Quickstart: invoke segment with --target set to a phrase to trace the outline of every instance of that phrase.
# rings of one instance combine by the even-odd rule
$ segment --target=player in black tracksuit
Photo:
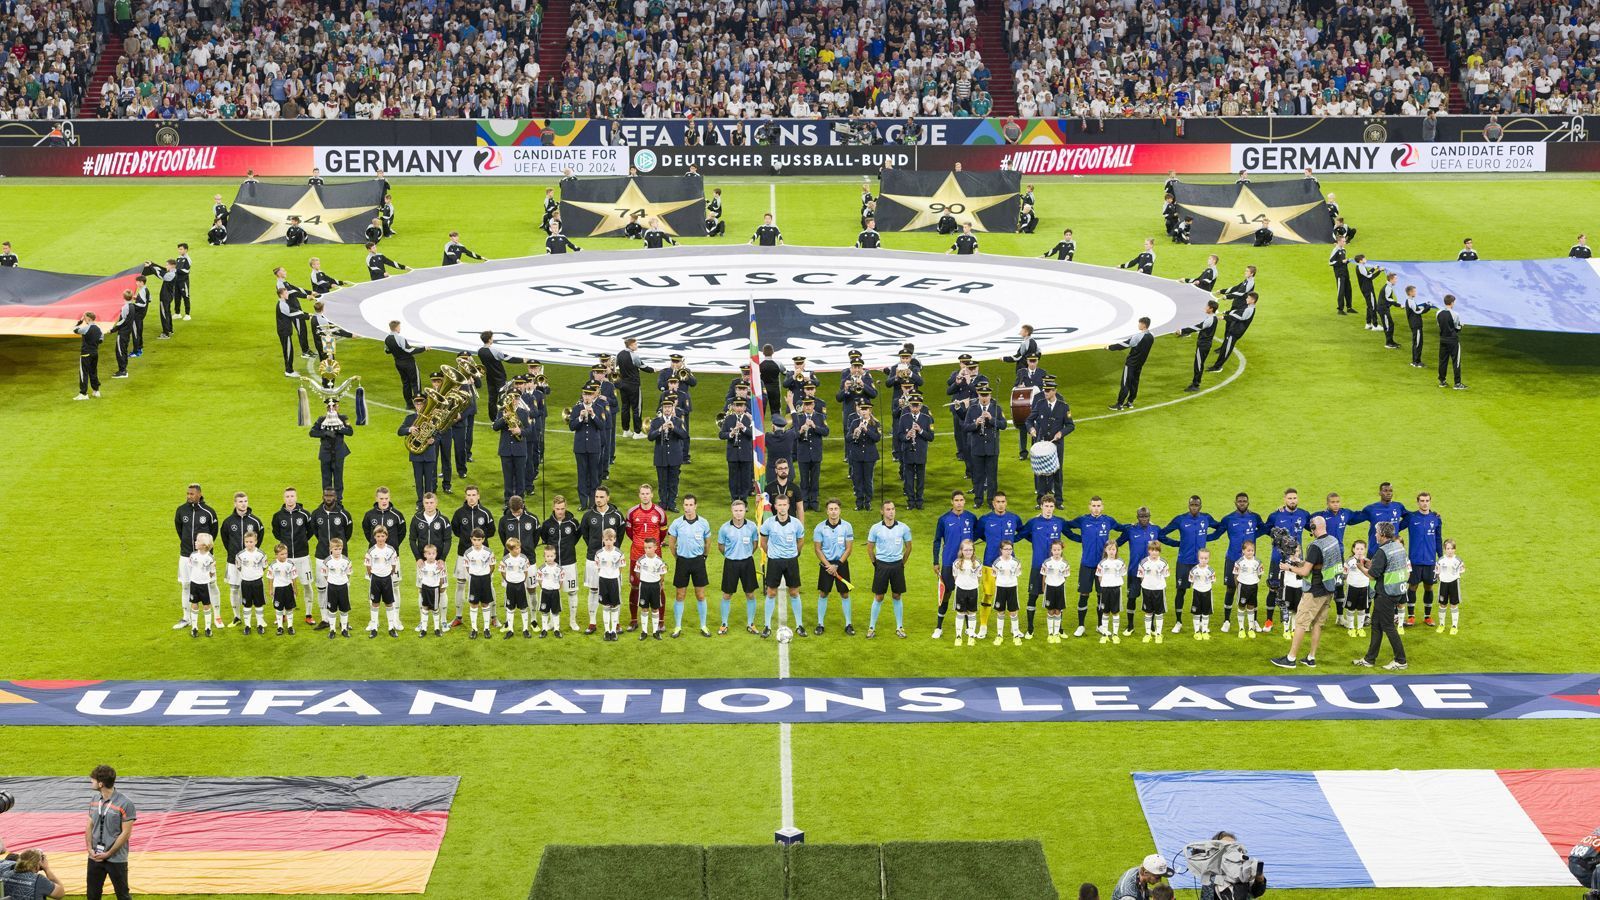
[[[1344,315],[1353,311],[1353,298],[1349,270],[1349,260],[1346,250],[1346,240],[1339,238],[1329,257],[1329,264],[1335,277],[1336,295],[1336,314]]]
[[[1214,299],[1207,302],[1207,313],[1200,323],[1179,330],[1179,336],[1197,335],[1192,381],[1184,390],[1188,392],[1198,392],[1218,323],[1217,314],[1220,305]]]
[[[1126,360],[1117,402],[1109,408],[1115,410],[1132,409],[1136,399],[1142,368],[1148,357],[1154,342],[1154,336],[1148,332],[1152,321],[1147,317],[1141,317],[1139,321],[1139,331],[1128,339],[1109,346],[1108,349],[1114,351],[1126,350],[1128,354]]]

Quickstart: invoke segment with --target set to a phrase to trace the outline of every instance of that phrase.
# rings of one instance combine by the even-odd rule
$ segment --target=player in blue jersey
[[[1225,534],[1229,540],[1225,556],[1224,577],[1226,590],[1224,599],[1225,611],[1222,629],[1226,633],[1229,629],[1238,585],[1233,566],[1243,556],[1243,549],[1246,544],[1254,544],[1256,538],[1264,532],[1265,526],[1259,515],[1249,510],[1249,494],[1240,491],[1235,497],[1235,511],[1224,516],[1213,531],[1208,536],[1208,540],[1216,540]]]
[[[1422,585],[1424,596],[1424,624],[1434,626],[1432,614],[1434,598],[1434,587],[1438,580],[1435,567],[1442,552],[1442,517],[1431,509],[1431,493],[1422,492],[1417,495],[1418,508],[1406,514],[1402,521],[1407,533],[1406,541],[1411,569],[1407,590],[1407,624],[1414,624],[1418,585]]]
[[[1265,530],[1270,534],[1275,528],[1284,528],[1297,543],[1303,531],[1309,530],[1310,514],[1298,507],[1298,491],[1292,487],[1284,490],[1282,506],[1268,515],[1265,521]],[[1284,576],[1280,568],[1283,558],[1274,544],[1269,563],[1267,567],[1269,592],[1276,596],[1276,605],[1281,609],[1284,605]],[[1270,614],[1263,625],[1263,632],[1270,632],[1274,624]],[[1292,623],[1284,622],[1284,628],[1292,627]]]
[[[1376,536],[1377,526],[1381,523],[1386,522],[1394,524],[1397,536],[1407,511],[1404,505],[1393,500],[1394,490],[1391,483],[1383,482],[1379,487],[1379,501],[1368,505],[1357,511],[1352,511],[1347,524],[1367,523],[1369,527],[1367,542],[1369,548],[1377,547]]]
[[[1174,633],[1180,632],[1186,592],[1190,587],[1189,576],[1190,570],[1199,563],[1199,553],[1206,548],[1209,533],[1218,526],[1217,520],[1209,514],[1202,511],[1201,496],[1193,495],[1188,499],[1188,512],[1173,518],[1161,532],[1161,542],[1167,545],[1177,547],[1178,551]],[[1175,533],[1179,536],[1176,540],[1169,536]]]
[[[1067,539],[1082,544],[1080,560],[1078,585],[1080,618],[1081,622],[1087,609],[1089,596],[1095,592],[1095,569],[1105,557],[1105,545],[1114,539],[1111,535],[1122,527],[1115,519],[1103,514],[1103,501],[1098,495],[1090,498],[1088,513],[1067,521],[1063,533]],[[1081,637],[1085,631],[1081,623],[1073,637]]]
[[[1022,530],[1022,519],[1016,514],[1008,511],[1008,501],[1004,492],[997,490],[990,502],[991,510],[978,519],[975,540],[983,542],[982,569],[980,581],[980,600],[978,609],[979,639],[986,638],[989,617],[992,609],[995,585],[992,567],[994,560],[999,556],[1002,543],[1016,541]]]
[[[1030,571],[1027,604],[1027,639],[1032,639],[1038,599],[1043,594],[1043,584],[1040,566],[1051,554],[1051,545],[1063,537],[1067,520],[1055,515],[1057,501],[1053,495],[1047,493],[1041,500],[1040,513],[1023,524],[1020,535],[1030,543],[1032,553],[1029,565]],[[1079,612],[1079,628],[1081,633],[1087,609],[1085,601],[1080,601]]]
[[[1353,512],[1343,508],[1341,495],[1336,492],[1331,492],[1326,496],[1327,508],[1318,514],[1325,522],[1327,534],[1333,537],[1343,548],[1346,529],[1354,516]],[[1335,590],[1335,604],[1340,627],[1354,628],[1354,624],[1347,624],[1345,600],[1345,579],[1340,579]]]
[[[1119,526],[1118,545],[1128,544],[1129,550],[1129,560],[1128,571],[1132,574],[1148,555],[1149,544],[1160,542],[1161,529],[1151,523],[1151,512],[1148,507],[1141,506],[1136,512],[1136,522]],[[1132,635],[1134,618],[1142,595],[1138,577],[1131,577],[1127,579],[1126,591],[1124,636]]]
[[[941,637],[943,623],[954,595],[953,565],[963,541],[974,539],[977,529],[977,517],[965,509],[966,497],[963,491],[957,490],[951,494],[951,509],[937,520],[932,546],[934,571],[940,582],[936,626],[932,634],[933,640]]]

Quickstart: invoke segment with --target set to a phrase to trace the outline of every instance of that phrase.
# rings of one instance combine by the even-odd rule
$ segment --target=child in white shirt
[[[419,636],[426,636],[431,621],[434,636],[441,636],[447,619],[444,613],[443,590],[448,571],[445,563],[438,558],[437,546],[430,543],[423,547],[423,558],[417,561],[417,581],[419,586],[420,618],[418,630]]]
[[[257,625],[257,634],[265,634],[264,606],[265,602],[264,577],[268,558],[257,548],[257,533],[253,529],[246,532],[243,538],[243,548],[235,557],[235,568],[238,574],[241,602],[244,612],[244,633],[248,634],[252,609]]]
[[[496,562],[494,552],[485,545],[485,533],[479,528],[471,532],[471,545],[461,557],[468,575],[468,597],[470,620],[469,638],[476,639],[479,635],[478,621],[481,613],[483,618],[483,635],[488,638],[494,597],[492,578]]]
[[[1116,542],[1108,541],[1101,561],[1097,564],[1096,572],[1100,621],[1100,643],[1120,644],[1120,633],[1117,620],[1118,609],[1127,568],[1118,555]]]
[[[1346,593],[1346,623],[1350,637],[1365,637],[1370,613],[1370,593],[1371,579],[1363,569],[1367,558],[1367,543],[1358,539],[1352,546],[1351,555],[1343,565]]]
[[[386,543],[388,534],[386,527],[379,526],[374,529],[373,536],[374,543],[365,556],[365,566],[369,580],[369,601],[371,613],[368,628],[369,638],[376,638],[378,631],[379,604],[383,605],[389,634],[393,639],[398,637],[401,624],[396,599],[395,586],[400,576],[398,553]]]
[[[1018,614],[1019,610],[1018,593],[1022,564],[1015,558],[1013,541],[1001,541],[999,555],[990,567],[993,575],[995,592],[993,606],[996,619],[997,635],[993,643],[999,647],[1004,640],[1006,622],[1008,618],[1011,624],[1013,645],[1021,645],[1023,638],[1018,626]]]
[[[335,537],[329,544],[329,556],[324,562],[322,568],[326,584],[326,603],[323,609],[329,620],[329,640],[341,635],[349,637],[349,615],[351,608],[349,600],[349,585],[353,570],[353,563],[344,553],[344,541]]]
[[[275,560],[268,566],[267,574],[271,579],[275,614],[276,634],[280,636],[284,635],[287,621],[287,633],[294,636],[294,621],[297,604],[295,592],[295,582],[298,576],[298,567],[290,557],[287,545],[280,542],[275,547]]]
[[[606,641],[618,641],[620,613],[620,570],[623,563],[623,555],[616,548],[616,533],[614,529],[605,529],[602,535],[602,547],[593,557]]]
[[[982,567],[976,557],[973,542],[969,539],[963,540],[958,550],[958,556],[951,566],[955,590],[956,633],[955,642],[959,647],[963,642],[963,630],[966,630],[966,645],[971,646],[976,644],[976,619],[979,587]]]
[[[1243,543],[1241,558],[1235,561],[1233,569],[1236,583],[1239,589],[1239,638],[1254,639],[1260,628],[1256,618],[1259,587],[1264,568],[1260,560],[1256,558],[1254,541]]]
[[[1039,570],[1044,588],[1044,595],[1047,620],[1047,643],[1057,644],[1061,643],[1061,620],[1065,607],[1065,584],[1070,571],[1070,566],[1063,554],[1064,546],[1060,540],[1055,540],[1050,547],[1050,555],[1041,565]]]
[[[1148,544],[1147,557],[1139,562],[1137,572],[1140,582],[1142,605],[1145,621],[1144,643],[1163,643],[1166,581],[1169,575],[1169,567],[1161,556],[1159,543],[1153,541]]]
[[[1456,555],[1456,545],[1453,539],[1447,539],[1443,545],[1443,554],[1435,565],[1439,583],[1441,612],[1437,629],[1441,634],[1445,629],[1445,616],[1444,607],[1448,607],[1450,622],[1449,633],[1454,636],[1459,632],[1460,579],[1465,571],[1465,563]]]
[[[1188,580],[1193,593],[1192,611],[1194,626],[1193,632],[1196,640],[1209,641],[1210,637],[1209,623],[1212,613],[1212,591],[1216,576],[1209,564],[1210,558],[1210,550],[1202,549],[1198,552],[1196,565],[1190,568]]]
[[[206,637],[212,637],[212,610],[211,597],[216,588],[216,563],[211,551],[213,540],[209,534],[202,533],[195,537],[193,553],[189,557],[187,569],[190,595],[189,616],[192,637],[199,637],[198,621],[203,620],[205,625],[204,632]]]
[[[523,625],[522,632],[525,638],[531,637],[531,615],[526,583],[531,560],[522,554],[520,539],[510,538],[505,541],[506,554],[501,561],[500,567],[505,596],[505,607],[506,613],[504,639],[511,639],[515,633],[514,620],[520,610]],[[540,615],[540,638],[545,637],[548,629],[547,616]]]
[[[640,637],[641,642],[653,634],[656,640],[662,640],[662,630],[659,626],[660,618],[659,611],[663,608],[662,591],[662,580],[667,570],[666,562],[659,557],[657,539],[645,538],[643,554],[633,567],[640,580],[640,607],[645,610]]]
[[[559,626],[561,609],[561,590],[567,574],[567,569],[558,564],[557,551],[554,546],[544,546],[543,551],[543,564],[536,569],[534,574],[538,581],[540,618],[541,626],[545,620],[545,616],[549,616],[557,639],[562,636]]]

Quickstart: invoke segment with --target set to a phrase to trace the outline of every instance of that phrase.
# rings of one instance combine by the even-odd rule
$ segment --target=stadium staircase
[[[98,58],[84,97],[80,99],[79,112],[80,117],[98,116],[99,103],[103,86],[115,76],[118,61],[121,57],[124,45],[122,37],[112,33],[107,35]]]
[[[1436,73],[1444,73],[1449,82],[1448,101],[1448,112],[1457,114],[1465,112],[1465,103],[1459,74],[1453,71],[1447,56],[1438,22],[1428,0],[1406,0],[1422,36],[1424,49]]]
[[[990,72],[989,90],[993,103],[991,116],[1006,117],[1015,115],[1017,110],[1014,80],[1010,57],[1005,48],[1004,33],[1004,5],[996,0],[979,5],[979,23],[980,51],[984,65]]]
[[[541,71],[541,81],[548,83],[550,78],[561,76],[566,56],[567,32],[572,20],[571,0],[546,0],[539,36],[538,52]],[[552,92],[543,98],[546,112],[553,114],[558,92]]]

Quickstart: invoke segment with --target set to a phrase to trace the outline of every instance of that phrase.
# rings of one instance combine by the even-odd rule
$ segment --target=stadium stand
[[[86,3],[37,3],[0,4],[0,48],[5,54],[0,63],[0,120],[61,119],[76,110],[89,82],[99,41],[92,12]]]
[[[1596,82],[1597,64],[1600,60],[1600,20],[1586,4],[1552,5],[1522,0],[1494,3],[1483,0],[1435,0],[1434,9],[1441,23],[1442,51],[1459,76],[1464,111],[1483,113],[1535,113],[1572,114],[1595,111],[1600,95]]]

